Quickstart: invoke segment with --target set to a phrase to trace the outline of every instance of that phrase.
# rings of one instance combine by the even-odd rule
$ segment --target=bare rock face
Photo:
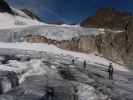
[[[95,40],[95,36],[91,35],[89,36],[85,36],[75,37],[69,40],[64,40],[60,41],[56,40],[48,39],[44,36],[36,35],[28,35],[25,37],[25,41],[32,43],[44,43],[53,44],[62,49],[70,50],[75,51],[87,53],[91,53],[95,51],[96,49]]]
[[[103,9],[99,9],[96,13],[96,15],[88,18],[82,22],[81,21],[81,26],[86,27],[90,27],[103,28],[118,29],[124,29],[125,25],[130,22],[133,18],[131,14],[130,13],[122,12],[116,10],[112,8],[101,8]]]
[[[125,54],[124,41],[124,37],[125,36],[121,35],[125,33],[120,33],[116,34],[118,33],[115,34],[110,32],[106,32],[106,34],[101,34],[103,35],[99,34],[100,35],[96,36],[96,41],[95,39],[96,43],[97,49],[99,53],[103,55],[105,57],[111,60],[121,63],[123,63],[121,56],[121,54]]]
[[[39,21],[41,21],[41,19],[31,11],[27,9],[21,9],[25,14],[29,16],[33,19],[35,19]]]
[[[97,47],[96,49],[95,40],[95,36],[91,35],[93,36],[84,36],[80,37],[78,48],[80,52],[91,53],[95,51],[96,51]]]
[[[96,45],[99,53],[103,55],[105,57],[118,63],[124,64],[128,66],[129,66],[133,65],[133,45],[132,47],[133,39],[132,41],[133,36],[131,31],[123,31],[125,32],[115,33],[117,34],[110,32],[106,32],[106,34],[104,34],[96,36]]]
[[[47,43],[48,41],[48,39],[46,37],[38,35],[30,35],[32,34],[28,35],[25,37],[25,39],[27,42],[36,43],[42,43],[40,42],[44,43]]]
[[[11,9],[7,3],[3,0],[0,0],[0,12],[7,12],[13,14],[12,10]]]

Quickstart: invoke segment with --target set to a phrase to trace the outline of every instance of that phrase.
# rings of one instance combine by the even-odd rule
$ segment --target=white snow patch
[[[33,25],[44,25],[44,23],[40,22],[39,21],[28,18],[25,17],[12,15],[8,13],[0,13],[0,29],[5,29],[16,28],[25,27]]]
[[[98,100],[98,98],[95,92],[95,89],[92,87],[88,85],[86,85],[82,84],[78,86],[78,90],[79,90],[77,94],[78,94],[79,98],[79,100]]]
[[[82,26],[78,25],[73,25],[63,24],[59,26],[68,27],[77,27],[77,28]]]
[[[47,73],[48,69],[46,66],[44,66],[40,60],[32,60],[28,63],[28,67],[26,67],[30,70],[26,70],[26,73],[24,73],[19,81],[21,82],[19,83],[23,82],[26,77],[36,75],[42,75]]]
[[[21,62],[14,60],[10,60],[7,65],[0,65],[0,70],[5,71],[13,71],[19,74],[20,75],[19,78],[19,82],[22,83],[25,79],[26,77],[36,75],[44,75],[48,73],[51,73],[49,72],[53,69],[51,69],[47,66],[44,64],[43,64],[41,60],[33,59],[31,61],[27,62]],[[54,72],[53,70],[52,72]]]

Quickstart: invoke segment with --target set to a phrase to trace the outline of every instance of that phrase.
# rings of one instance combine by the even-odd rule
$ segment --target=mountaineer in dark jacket
[[[72,62],[72,64],[75,64],[75,61],[73,57]]]
[[[114,70],[112,63],[111,62],[108,68],[109,78],[109,80],[113,80],[113,76]]]
[[[77,87],[73,86],[73,91],[74,89],[73,93],[74,91],[73,96],[73,100],[78,100],[78,91]]]
[[[84,60],[83,65],[84,70],[86,70],[86,60],[85,62]]]
[[[54,96],[54,88],[50,87],[47,87],[46,94],[46,96],[47,100],[53,100]]]
[[[46,89],[46,94],[39,100],[54,100],[54,94],[55,96],[54,92],[54,88],[52,87],[47,86]]]

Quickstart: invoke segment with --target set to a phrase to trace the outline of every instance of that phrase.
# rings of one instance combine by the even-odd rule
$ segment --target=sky
[[[133,13],[133,0],[5,0],[12,6],[16,8],[22,9],[24,8],[29,9],[37,15],[44,21],[49,22],[63,22],[67,24],[77,24],[84,20],[85,19],[91,16],[94,16],[96,12],[99,8],[112,7],[118,10]]]

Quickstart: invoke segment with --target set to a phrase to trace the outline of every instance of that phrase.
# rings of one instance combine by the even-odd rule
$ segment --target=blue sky
[[[133,13],[133,0],[5,0],[11,5],[14,7],[19,8],[26,8],[30,9],[45,21],[62,21],[68,24],[74,23],[78,23],[83,20],[89,16],[93,16],[96,12],[97,9],[105,7],[111,7],[109,6],[116,8],[118,10],[125,11]]]

